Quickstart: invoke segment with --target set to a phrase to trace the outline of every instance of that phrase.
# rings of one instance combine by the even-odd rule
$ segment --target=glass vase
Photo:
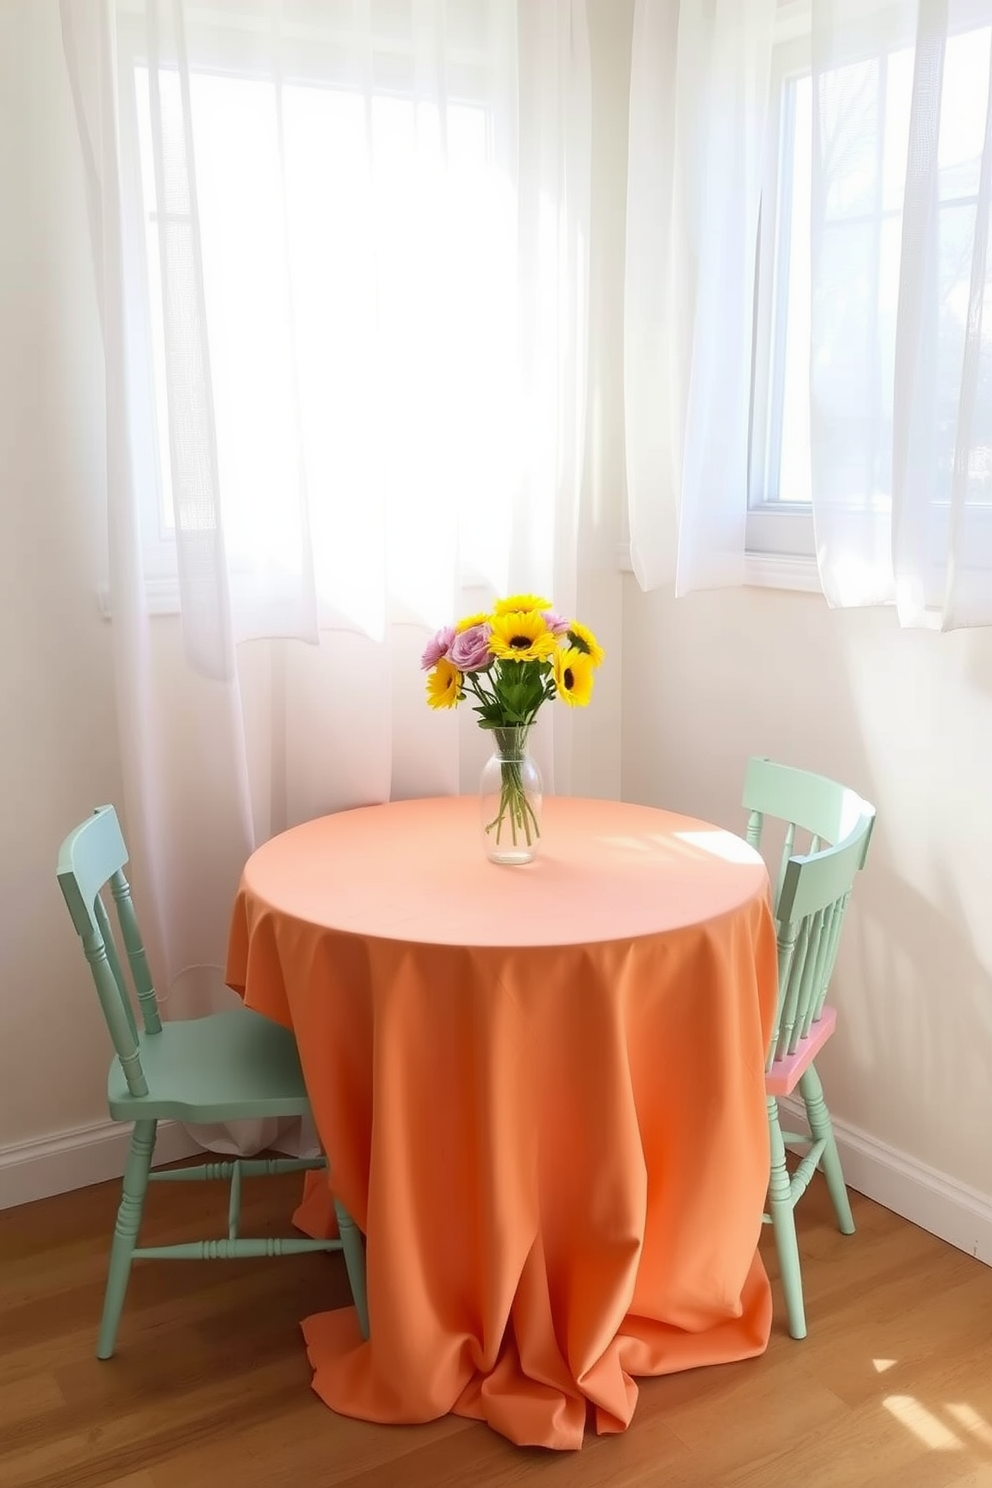
[[[529,725],[495,728],[491,730],[493,753],[483,768],[480,785],[481,832],[485,852],[491,861],[505,865],[527,864],[535,858],[539,849],[542,797],[542,782],[538,767],[527,751]]]

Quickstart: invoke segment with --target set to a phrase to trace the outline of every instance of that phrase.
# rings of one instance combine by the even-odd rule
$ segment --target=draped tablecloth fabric
[[[541,857],[526,867],[496,866],[483,857],[476,799],[451,797],[362,808],[306,823],[263,844],[245,866],[232,917],[226,977],[252,1007],[294,1029],[333,1187],[366,1236],[371,1338],[362,1343],[352,1308],[315,1314],[302,1323],[317,1392],[335,1411],[380,1422],[420,1422],[451,1411],[482,1419],[517,1443],[579,1448],[586,1427],[615,1433],[631,1422],[637,1378],[754,1356],[766,1347],[772,1317],[769,1284],[756,1250],[769,1171],[763,1068],[776,997],[776,948],[765,865],[739,838],[699,821],[632,804],[563,798],[545,800]],[[330,1213],[322,1174],[297,1218],[312,1230]]]

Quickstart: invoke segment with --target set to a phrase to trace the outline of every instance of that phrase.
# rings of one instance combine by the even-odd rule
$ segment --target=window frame
[[[755,281],[749,434],[746,539],[748,581],[783,587],[795,587],[819,591],[812,506],[807,502],[783,502],[777,492],[770,494],[769,465],[779,447],[781,415],[781,388],[775,388],[786,325],[784,310],[788,292],[780,225],[787,217],[792,197],[783,145],[792,117],[788,84],[811,71],[811,16],[809,0],[794,0],[779,7],[769,80],[769,104],[765,170],[762,185]]]

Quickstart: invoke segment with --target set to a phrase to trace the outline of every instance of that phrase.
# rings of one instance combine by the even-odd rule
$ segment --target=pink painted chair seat
[[[836,1009],[825,1005],[820,1016],[811,1026],[809,1034],[799,1040],[794,1050],[777,1059],[766,1073],[765,1087],[768,1096],[781,1097],[791,1095],[803,1074],[835,1030],[837,1015]]]

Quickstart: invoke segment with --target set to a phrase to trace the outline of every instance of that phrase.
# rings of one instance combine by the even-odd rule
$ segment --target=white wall
[[[621,792],[624,798],[670,807],[743,831],[740,797],[745,760],[761,753],[841,778],[872,800],[879,812],[870,857],[849,910],[833,994],[841,1012],[838,1032],[819,1061],[831,1109],[846,1134],[847,1171],[864,1189],[992,1261],[992,1157],[989,1140],[992,1087],[992,915],[989,911],[988,847],[992,839],[992,631],[946,634],[900,631],[891,609],[831,612],[820,596],[752,588],[695,594],[676,601],[670,589],[645,595],[627,573],[622,606]],[[632,0],[589,0],[596,113],[596,224],[608,223],[610,271],[597,282],[595,361],[604,362],[608,437],[592,450],[592,470],[605,504],[622,505],[625,479],[622,439],[622,357],[615,355],[623,319],[623,213]]]
[[[0,1150],[34,1135],[105,1119],[106,1034],[54,874],[61,836],[96,804],[119,796],[109,627],[100,619],[95,594],[99,557],[99,518],[92,499],[100,478],[102,412],[99,338],[89,281],[89,244],[71,103],[61,67],[57,4],[6,0],[0,6],[0,593],[0,796],[4,808],[0,866]]]
[[[868,864],[851,901],[832,996],[841,1011],[837,1033],[818,1062],[831,1110],[845,1132],[847,1174],[874,1196],[992,1261],[992,1150],[989,1140],[992,1093],[992,920],[988,861],[992,835],[992,630],[943,634],[899,630],[893,610],[831,611],[821,596],[755,588],[698,593],[676,600],[670,589],[644,595],[627,573],[623,599],[622,788],[623,798],[680,809],[742,832],[741,789],[746,757],[760,753],[842,779],[875,803],[878,815]],[[622,283],[616,284],[616,316],[622,316]]]
[[[869,860],[851,902],[833,994],[842,1014],[837,1033],[818,1063],[833,1114],[861,1132],[952,1179],[992,1197],[989,1109],[992,1089],[992,915],[989,908],[989,845],[992,841],[992,633],[987,630],[941,634],[899,630],[892,610],[830,611],[818,596],[751,589],[694,594],[676,601],[670,593],[643,594],[628,576],[624,610],[623,792],[626,798],[671,806],[742,830],[740,797],[744,760],[761,753],[844,780],[876,804],[878,815]]]

